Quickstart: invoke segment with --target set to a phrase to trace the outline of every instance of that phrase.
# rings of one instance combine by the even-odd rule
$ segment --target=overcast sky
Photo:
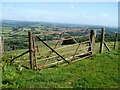
[[[15,20],[19,20],[34,21],[38,21],[55,22],[65,23],[82,24],[86,24],[110,26],[117,26],[118,24],[118,3],[116,2],[3,2],[2,5],[2,19]]]

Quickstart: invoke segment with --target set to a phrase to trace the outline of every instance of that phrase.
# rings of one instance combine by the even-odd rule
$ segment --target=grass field
[[[116,50],[113,50],[113,48],[114,42],[107,42],[108,47],[109,46],[112,51],[110,52],[105,52],[107,51],[105,47],[104,48],[104,53],[100,54],[98,53],[99,51],[99,43],[96,43],[95,46],[95,55],[94,55],[91,57],[74,63],[63,67],[59,65],[56,65],[56,66],[44,69],[41,71],[36,71],[28,69],[26,69],[18,65],[11,65],[11,66],[7,64],[11,59],[15,57],[28,50],[29,49],[23,49],[19,50],[9,51],[6,53],[4,55],[2,59],[3,59],[2,66],[2,88],[118,88],[118,82],[119,84],[118,75],[118,56],[120,52],[120,51]],[[27,65],[29,66],[29,62],[25,63],[26,60],[29,60],[29,54],[26,54],[15,61],[21,61]],[[77,46],[73,46],[66,49],[67,48],[60,50],[62,51],[57,51],[60,53],[69,52],[68,49],[71,50],[76,50],[74,49],[78,47]],[[6,38],[11,38],[10,34],[9,36],[7,30],[11,31],[11,29],[6,27],[4,32],[6,36]],[[26,32],[21,31],[14,34],[20,34],[22,37],[22,35],[27,36],[28,33]],[[44,53],[46,54],[42,54],[38,55],[38,57],[43,56],[41,59],[46,57],[49,53]],[[42,48],[46,46],[41,46],[40,48],[41,52],[46,50],[50,50],[47,48]],[[72,53],[68,54],[67,53],[65,57],[69,57],[74,54]],[[84,43],[81,47],[81,48],[87,45],[85,44]],[[53,44],[49,45],[53,48]],[[56,60],[58,58],[56,58],[52,60]],[[83,52],[80,51],[78,54]],[[54,55],[55,55],[55,53],[51,54]],[[21,63],[21,62],[19,63],[20,65]],[[46,32],[41,32],[44,33]]]
[[[69,53],[62,56],[65,58],[68,58],[74,55],[74,53],[76,49],[78,46],[79,45],[76,45],[72,46],[58,50],[55,50],[61,55],[65,53]],[[29,49],[20,49],[22,50],[18,50],[10,51],[4,54],[5,56],[3,57],[3,61],[6,61],[4,60],[8,61],[17,56],[28,50]],[[15,60],[16,63],[18,61],[17,65],[18,64],[22,64],[29,67],[30,66],[29,63],[29,53]],[[43,59],[48,57],[49,55],[51,56],[49,57],[53,56],[57,56],[55,55],[57,54],[53,53],[51,55],[50,54],[50,52],[46,52],[48,53],[42,53],[39,55],[40,54],[35,55],[37,56],[37,60]],[[49,63],[54,62],[58,60],[62,60],[61,59],[60,57],[54,57],[56,58],[52,58],[48,60],[46,64],[51,64]],[[51,50],[49,49],[44,45],[42,46],[40,46],[40,52]],[[98,53],[99,52],[99,48],[100,44],[99,43],[95,43],[95,53]],[[107,44],[110,48],[112,51],[113,49],[114,42],[107,42]],[[84,49],[86,50],[77,51],[76,55],[81,54],[87,52],[88,48]],[[80,49],[85,47],[89,45],[87,44],[81,44],[79,48]],[[40,64],[37,66],[41,66],[47,61],[42,61],[37,63]],[[54,44],[49,45],[53,48],[54,48]],[[57,47],[62,47],[66,45],[60,45]],[[105,47],[104,48],[104,52],[105,52],[107,51]],[[79,57],[75,57],[75,59],[79,59]],[[72,58],[70,61],[73,60]],[[73,51],[74,51],[74,52],[70,52]]]
[[[14,30],[10,27],[0,27],[0,28],[2,32],[2,34],[3,34],[5,39],[10,39],[8,38],[13,39],[13,37],[11,36],[15,35],[20,36],[25,35],[23,36],[28,36],[28,32],[31,30],[27,30],[25,27],[25,30],[18,31],[12,34],[9,33],[13,31]],[[31,31],[35,34],[36,33],[40,33],[38,34],[43,33],[49,33],[54,31],[50,31],[42,30],[39,28],[37,29],[36,29],[33,31]]]
[[[45,69],[41,71],[35,71],[27,69],[21,68],[23,67],[5,65],[3,68],[3,73],[2,88],[118,88],[118,82],[119,84],[118,75],[118,56],[120,53],[120,51],[116,50],[114,50],[110,52],[105,52],[101,54],[98,54],[98,53],[91,57],[77,62],[64,67],[61,67],[61,66]]]

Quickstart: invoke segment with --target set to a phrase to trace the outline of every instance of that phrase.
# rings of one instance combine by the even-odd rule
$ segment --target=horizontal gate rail
[[[41,68],[45,67],[59,63],[63,62],[65,60],[59,60],[61,61],[57,61],[53,63],[48,64],[41,66],[37,67],[39,68]],[[86,54],[87,53],[83,53],[81,54],[75,55],[75,57],[79,57],[78,56]],[[84,59],[84,58],[92,56],[90,55],[92,54],[89,55],[82,58],[80,58],[80,60]],[[74,57],[71,57],[67,58],[64,59],[69,60],[73,58]],[[79,60],[78,58],[77,60]],[[38,62],[37,64],[39,64]],[[88,51],[88,53],[89,53],[89,52]],[[72,62],[73,64],[73,61]],[[71,62],[70,61],[70,63],[71,63]]]
[[[87,37],[85,36],[90,36],[90,34],[87,35],[79,36],[78,36],[70,38],[60,40],[56,40],[47,42],[45,43],[51,43],[60,41],[73,39],[78,38]],[[39,44],[35,44],[35,46],[44,45],[43,43]]]
[[[92,30],[90,29],[79,29],[75,30],[72,30],[60,32],[55,32],[51,33],[39,34],[35,34],[35,36],[43,36],[53,34],[59,34],[68,32],[72,32],[84,30]]]
[[[69,63],[73,63],[86,58],[92,56],[92,54],[90,54],[82,58],[72,61]],[[66,64],[61,65],[64,66],[69,64],[64,63]]]
[[[84,57],[73,61],[71,63],[84,59],[84,58],[92,56],[91,54],[89,55]]]
[[[89,40],[87,41],[81,42],[76,44],[65,46],[55,49],[57,50],[62,49],[73,46],[79,44],[89,43],[90,41]],[[37,53],[36,54],[46,53],[52,51],[50,50],[46,51]]]
[[[38,60],[36,61],[42,61],[50,59],[57,57],[60,57],[57,55],[55,56],[53,56],[51,57]],[[71,50],[73,51],[66,52],[60,55],[63,55],[77,51],[75,50]],[[88,46],[80,49],[78,49],[78,51],[86,49],[92,46]]]

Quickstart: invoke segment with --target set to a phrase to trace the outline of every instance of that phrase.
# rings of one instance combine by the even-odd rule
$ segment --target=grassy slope
[[[118,86],[118,56],[120,52],[120,51],[116,50],[110,52],[99,54],[95,54],[95,55],[91,57],[77,62],[67,66],[63,67],[58,66],[60,67],[59,68],[55,67],[54,68],[44,69],[44,70],[40,72],[40,71],[27,70],[27,69],[20,70],[21,68],[22,67],[9,66],[5,66],[3,70],[3,79],[2,83],[3,83],[2,87],[5,88],[117,88]]]

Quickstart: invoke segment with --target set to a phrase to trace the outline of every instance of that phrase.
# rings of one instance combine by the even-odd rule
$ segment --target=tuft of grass
[[[16,66],[12,65],[12,66],[7,65],[3,67],[2,88],[118,88],[118,82],[119,84],[118,75],[118,56],[120,53],[120,51],[119,50],[115,50],[110,52],[105,52],[101,54],[95,54],[95,55],[91,57],[74,63],[64,67],[59,66],[55,67],[48,68],[41,71],[36,71]]]

